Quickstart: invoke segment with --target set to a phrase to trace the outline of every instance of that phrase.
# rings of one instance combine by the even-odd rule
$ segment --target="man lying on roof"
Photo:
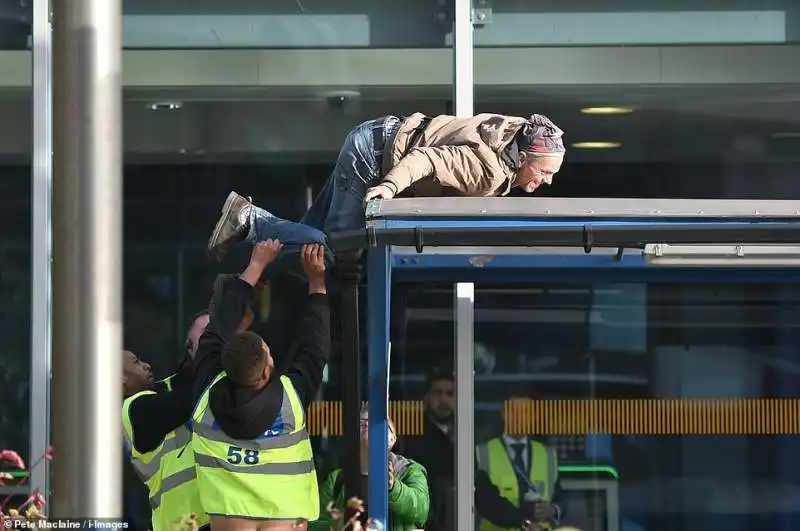
[[[366,122],[354,128],[345,139],[333,171],[300,223],[283,220],[252,204],[250,200],[231,191],[224,205],[221,216],[208,243],[208,254],[213,260],[221,261],[231,244],[243,241],[254,242],[276,239],[284,243],[284,252],[296,252],[304,244],[325,243],[325,234],[362,228],[365,222],[365,201],[382,198],[389,199],[402,194],[420,197],[453,196],[505,196],[516,186],[531,194],[543,184],[549,185],[562,164],[565,151],[561,130],[544,115],[532,115],[529,119],[487,113],[467,118],[442,115],[431,118],[418,112],[406,118],[387,116]]]

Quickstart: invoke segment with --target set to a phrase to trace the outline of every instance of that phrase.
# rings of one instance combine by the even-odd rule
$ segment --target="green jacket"
[[[389,454],[394,463],[395,477],[393,488],[389,491],[388,504],[391,531],[407,531],[423,528],[427,520],[430,500],[427,473],[424,467],[416,462],[395,454]],[[331,501],[336,509],[343,509],[346,504],[342,482],[339,478],[341,474],[341,468],[332,472],[323,483],[320,490],[320,519],[309,524],[309,531],[329,531],[331,522],[326,508]]]

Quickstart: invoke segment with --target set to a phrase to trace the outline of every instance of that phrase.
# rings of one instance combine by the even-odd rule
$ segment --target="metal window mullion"
[[[454,105],[454,116],[469,117],[474,114],[474,81],[472,4],[471,0],[455,0],[454,17],[454,34],[453,47],[454,69],[453,73],[454,77],[454,95],[453,99]]]
[[[459,531],[473,531],[475,525],[474,510],[474,454],[475,450],[474,431],[474,283],[455,283],[454,288],[455,292],[454,311],[455,345],[456,419],[456,450],[455,454],[456,466],[456,518],[459,523]]]
[[[38,464],[31,470],[30,488],[49,498],[49,460],[38,460],[46,452],[50,439],[50,381],[52,308],[51,304],[52,196],[52,90],[50,0],[34,0],[33,5],[32,54],[32,173],[31,177],[32,205],[31,256],[30,385],[29,462]]]

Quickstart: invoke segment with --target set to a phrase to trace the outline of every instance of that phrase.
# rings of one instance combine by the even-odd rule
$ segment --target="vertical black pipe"
[[[360,347],[359,318],[359,284],[362,274],[362,267],[356,254],[355,256],[339,257],[339,275],[342,288],[341,309],[340,319],[342,328],[342,375],[343,403],[342,414],[344,445],[342,468],[344,472],[344,487],[347,498],[355,496],[364,499],[360,477],[360,432],[359,427],[361,403],[361,383],[362,377]]]

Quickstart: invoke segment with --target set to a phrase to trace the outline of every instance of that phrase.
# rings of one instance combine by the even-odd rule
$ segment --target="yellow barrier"
[[[601,433],[619,435],[734,435],[771,435],[800,433],[800,399],[626,399],[592,400],[529,400],[515,399],[504,403],[505,432],[514,435],[583,435],[589,433]]]
[[[616,435],[752,435],[800,434],[800,399],[611,399],[607,400],[511,400],[504,404],[504,431],[512,435],[583,435],[591,433],[602,433]],[[308,426],[311,435],[342,436],[342,401],[324,401],[312,403],[308,413]],[[389,401],[389,413],[401,436],[418,436],[424,433],[423,401]]]
[[[312,403],[308,412],[308,428],[311,436],[325,435],[330,436],[343,436],[342,421],[342,401],[323,401]],[[423,435],[424,428],[423,401],[389,401],[389,415],[392,419],[400,436]],[[363,402],[361,408],[367,406]]]

